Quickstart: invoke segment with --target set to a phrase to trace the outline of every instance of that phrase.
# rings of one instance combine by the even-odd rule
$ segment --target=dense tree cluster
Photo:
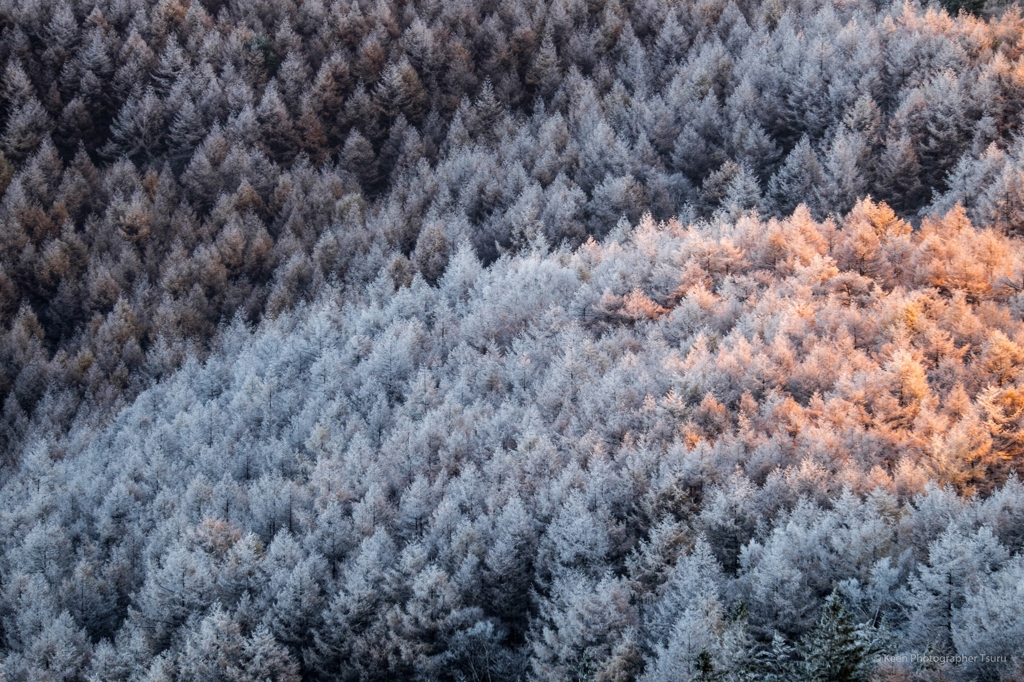
[[[0,444],[9,460],[48,391],[52,407],[38,425],[66,424],[75,413],[115,408],[192,355],[205,355],[220,323],[241,311],[251,323],[309,299],[328,281],[346,289],[366,285],[383,266],[406,280],[416,271],[435,283],[457,244],[468,239],[485,264],[543,234],[553,246],[605,235],[623,215],[634,222],[647,210],[658,220],[756,208],[764,215],[786,216],[802,201],[816,218],[845,212],[868,193],[906,217],[928,206],[937,192],[944,212],[961,200],[973,220],[1015,233],[1024,227],[1024,174],[1015,136],[1024,104],[1024,22],[1015,10],[991,21],[903,4],[701,0],[625,0],[355,1],[18,0],[0,7],[0,188],[0,401],[4,414]]]
[[[974,228],[960,208],[913,229],[884,205],[862,200],[842,221],[816,222],[804,207],[782,222],[749,216],[698,223],[622,223],[602,241],[551,251],[542,239],[485,267],[465,242],[434,287],[418,274],[402,287],[385,270],[353,301],[340,303],[335,291],[251,329],[240,314],[219,336],[215,351],[147,389],[104,429],[83,422],[63,438],[35,436],[3,489],[0,512],[2,663],[7,680],[373,680],[398,679],[489,680],[890,679],[995,679],[1010,672],[1024,636],[1024,485],[1010,472],[1023,462],[1024,245],[992,230]],[[1006,656],[1005,662],[915,667],[878,657],[911,653]]]
[[[1024,457],[1024,19],[1016,8],[989,19],[906,2],[790,0],[11,0],[0,16],[0,681],[597,680],[1009,680],[1024,677],[1024,486],[1016,475]]]

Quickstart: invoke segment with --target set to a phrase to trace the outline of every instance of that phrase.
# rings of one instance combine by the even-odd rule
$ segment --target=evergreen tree
[[[797,651],[801,658],[800,678],[810,681],[858,682],[868,679],[869,673],[866,648],[856,627],[838,595],[833,593],[825,600],[820,619],[803,638]]]
[[[822,186],[825,178],[825,173],[815,151],[811,146],[809,137],[804,136],[788,155],[779,170],[772,176],[768,186],[768,196],[775,213],[782,215],[790,215],[799,203],[806,203],[813,213],[820,213],[822,208],[814,196],[814,188]]]

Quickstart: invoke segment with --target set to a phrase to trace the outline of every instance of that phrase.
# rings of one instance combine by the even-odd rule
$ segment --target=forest
[[[970,0],[490,0],[7,0],[0,16],[0,682],[600,681],[937,682],[1024,681],[1024,342],[1024,13]]]

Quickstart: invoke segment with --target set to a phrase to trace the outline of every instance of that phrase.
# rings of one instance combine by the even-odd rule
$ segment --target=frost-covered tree
[[[897,676],[858,650],[976,652],[986,640],[1012,656],[1020,531],[1022,264],[1020,13],[988,7],[989,19],[908,3],[655,2],[393,2],[70,2],[19,2],[0,10],[0,670],[5,680],[74,679],[701,679]],[[937,671],[1006,678],[1012,665]]]

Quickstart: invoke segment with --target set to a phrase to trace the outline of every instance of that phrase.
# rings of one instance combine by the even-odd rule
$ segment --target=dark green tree
[[[855,624],[838,596],[834,593],[827,598],[820,619],[803,638],[798,649],[803,661],[799,669],[799,679],[809,682],[866,682],[868,674],[866,659],[867,650]]]

